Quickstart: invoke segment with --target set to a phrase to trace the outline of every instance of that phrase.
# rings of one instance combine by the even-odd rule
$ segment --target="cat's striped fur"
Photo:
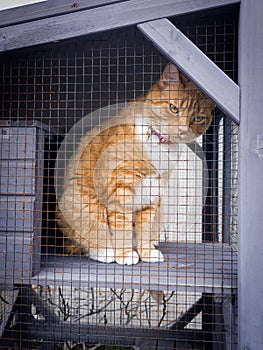
[[[106,263],[115,261],[120,264],[135,264],[140,260],[154,262],[163,261],[162,253],[155,248],[161,228],[161,203],[169,175],[172,162],[176,161],[176,156],[170,150],[171,143],[190,142],[205,132],[211,123],[214,103],[203,94],[195,85],[180,74],[175,66],[170,63],[166,66],[160,79],[145,96],[131,102],[121,111],[119,116],[93,129],[90,133],[83,137],[75,154],[69,162],[65,177],[63,194],[58,203],[58,221],[63,230],[65,236],[70,239],[74,248],[80,248],[92,258]]]

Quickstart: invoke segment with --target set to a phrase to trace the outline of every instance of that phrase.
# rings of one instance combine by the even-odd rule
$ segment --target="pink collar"
[[[151,134],[156,135],[159,139],[160,143],[167,144],[171,143],[168,141],[170,140],[165,137],[161,135],[161,134],[151,127],[150,128]]]

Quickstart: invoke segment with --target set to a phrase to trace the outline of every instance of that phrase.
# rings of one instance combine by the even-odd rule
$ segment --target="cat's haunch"
[[[94,128],[82,138],[73,157],[69,160],[65,173],[63,192],[58,201],[57,220],[66,238],[71,242],[72,252],[82,251],[93,259],[106,263],[115,262],[128,265],[135,264],[140,260],[148,262],[160,262],[164,260],[162,253],[155,248],[162,228],[162,198],[166,193],[169,176],[173,162],[177,161],[172,151],[174,143],[190,143],[197,137],[205,133],[212,121],[212,111],[216,105],[202,93],[197,86],[182,76],[173,64],[168,63],[164,69],[159,81],[143,96],[134,101],[127,103],[126,107],[120,111],[118,116]]]

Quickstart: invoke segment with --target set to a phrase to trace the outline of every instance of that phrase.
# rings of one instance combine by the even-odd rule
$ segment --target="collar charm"
[[[157,137],[159,141],[159,143],[169,144],[169,140],[163,136],[158,132],[151,127],[149,127],[145,135],[145,140],[148,141],[149,141],[152,136],[153,135]]]
[[[153,128],[149,127],[145,135],[145,140],[148,141],[149,141],[152,135],[152,129]]]

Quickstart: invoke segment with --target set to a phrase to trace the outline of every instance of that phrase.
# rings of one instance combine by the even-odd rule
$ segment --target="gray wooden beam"
[[[30,327],[30,332],[27,336],[31,339],[39,339],[50,340],[54,342],[69,339],[72,341],[105,344],[115,344],[127,346],[135,346],[140,349],[173,349],[172,344],[175,340],[181,340],[185,344],[185,340],[196,343],[203,342],[204,335],[202,330],[198,329],[170,330],[169,328],[161,327],[142,327],[138,328],[128,325],[122,326],[107,324],[106,326],[98,323],[94,324],[81,321],[82,322],[70,322],[66,321],[53,324],[50,322],[40,320],[24,325]]]
[[[140,23],[163,17],[169,17],[218,7],[235,3],[239,3],[239,0],[162,0],[129,0],[108,5],[54,17],[46,18],[40,20],[4,27],[0,29],[0,51],[4,51],[9,50],[71,38],[123,27]]]
[[[7,26],[14,24],[30,21],[47,17],[66,14],[93,8],[105,5],[119,2],[123,2],[123,0],[80,0],[76,1],[72,0],[47,0],[47,1],[35,4],[28,5],[10,9],[0,12],[0,27]]]
[[[220,109],[230,116],[237,123],[239,123],[239,86],[235,83],[193,43],[178,29],[167,19],[160,19],[138,25],[139,28],[150,41],[170,60],[187,76],[194,82],[212,99],[213,99]]]
[[[240,11],[239,60],[239,80],[241,91],[241,104],[239,152],[239,268],[239,296],[238,300],[239,308],[239,349],[263,350],[263,334],[262,330],[263,322],[263,275],[262,271],[263,263],[263,147],[263,126],[262,109],[263,95],[262,91],[263,73],[262,65],[263,51],[263,28],[262,24],[263,12],[263,0],[242,0]]]

